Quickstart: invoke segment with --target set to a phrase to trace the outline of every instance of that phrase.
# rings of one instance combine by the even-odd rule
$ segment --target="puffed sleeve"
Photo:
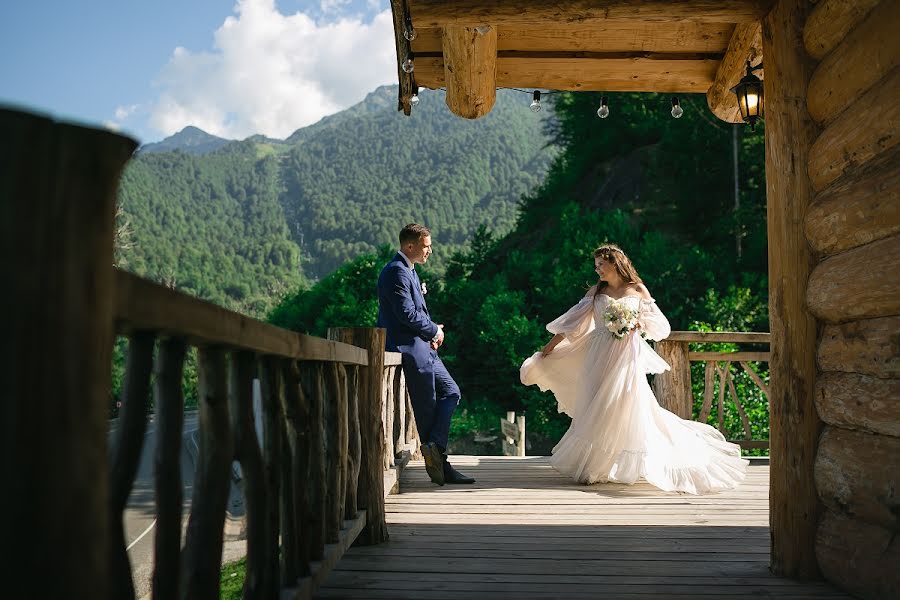
[[[671,332],[671,327],[667,319],[658,307],[654,299],[641,299],[640,303],[639,322],[642,330],[648,339],[657,340],[665,339]]]
[[[589,332],[594,328],[593,309],[594,296],[591,294],[581,299],[581,301],[555,320],[547,324],[546,329],[551,333],[564,335],[567,340],[571,342],[583,336]]]

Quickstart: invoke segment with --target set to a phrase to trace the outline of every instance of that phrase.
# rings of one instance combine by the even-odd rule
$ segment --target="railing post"
[[[687,342],[663,340],[655,343],[656,352],[671,366],[671,370],[655,375],[653,383],[654,393],[660,405],[681,418],[690,420],[692,416],[693,399],[691,383],[691,376]]]
[[[329,339],[352,344],[366,349],[368,353],[368,366],[359,368],[359,414],[361,441],[361,463],[358,493],[360,508],[367,510],[366,524],[357,541],[363,545],[377,544],[388,540],[388,532],[385,521],[383,468],[384,440],[382,417],[382,399],[384,395],[384,364],[385,330],[378,328],[331,328],[328,333]]]
[[[4,546],[12,551],[6,572],[16,574],[5,582],[4,597],[29,597],[40,585],[40,596],[107,598],[110,588],[107,437],[114,294],[112,273],[115,201],[119,174],[136,146],[133,140],[101,130],[56,123],[46,118],[10,110],[0,110],[0,269],[4,290],[0,297],[0,312],[4,317],[4,331],[0,341],[0,466],[4,480],[0,511],[5,517]],[[44,557],[51,548],[55,557],[50,578]]]

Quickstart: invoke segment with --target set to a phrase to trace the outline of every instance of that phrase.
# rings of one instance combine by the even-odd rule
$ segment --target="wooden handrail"
[[[348,344],[297,333],[262,322],[155,283],[119,269],[115,269],[115,300],[114,313],[117,331],[121,333],[143,330],[157,331],[161,334],[184,338],[193,346],[221,346],[226,348],[247,350],[260,354],[300,360],[335,362],[365,366],[368,360],[365,349]]]
[[[768,332],[709,332],[687,331],[672,331],[665,341],[680,342],[713,343],[731,342],[729,343],[769,343],[772,335]]]
[[[772,336],[767,332],[711,332],[673,331],[667,338],[656,343],[656,351],[671,365],[671,370],[655,376],[653,384],[655,395],[662,406],[684,419],[691,419],[693,415],[693,397],[690,362],[705,362],[703,401],[698,420],[705,423],[712,409],[715,380],[719,380],[718,409],[718,428],[725,435],[723,409],[727,390],[733,400],[744,429],[744,440],[731,440],[747,449],[768,448],[768,440],[752,440],[750,422],[736,391],[731,370],[731,363],[739,363],[754,383],[768,398],[768,388],[756,372],[749,366],[748,362],[767,362],[770,357],[770,351],[689,351],[690,343],[716,343],[769,344]]]

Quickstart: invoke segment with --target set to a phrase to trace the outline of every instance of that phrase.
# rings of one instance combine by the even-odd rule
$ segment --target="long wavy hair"
[[[623,250],[614,244],[608,243],[600,246],[594,250],[593,255],[594,259],[599,258],[614,265],[618,274],[626,283],[631,284],[643,283],[641,279],[632,263]],[[598,278],[597,288],[595,292],[595,296],[601,293],[609,283]]]

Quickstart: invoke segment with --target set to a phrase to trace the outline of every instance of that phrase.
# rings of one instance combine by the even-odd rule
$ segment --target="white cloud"
[[[118,106],[115,110],[115,117],[116,121],[122,121],[126,119],[132,115],[140,106],[136,104],[126,106]]]
[[[321,0],[320,5],[320,10],[324,13],[334,12],[339,10],[350,3],[351,0]]]
[[[194,52],[182,47],[176,48],[157,81],[161,94],[150,110],[150,125],[168,136],[188,125],[195,125],[215,135],[239,139],[258,133],[283,139],[297,129],[358,102],[375,87],[396,81],[395,53],[391,12],[385,9],[366,22],[360,17],[344,17],[328,22],[317,22],[305,13],[282,15],[271,0],[239,0],[235,8],[236,15],[228,17],[214,35],[214,50],[209,52]],[[321,4],[341,5],[343,0],[324,0]]]

